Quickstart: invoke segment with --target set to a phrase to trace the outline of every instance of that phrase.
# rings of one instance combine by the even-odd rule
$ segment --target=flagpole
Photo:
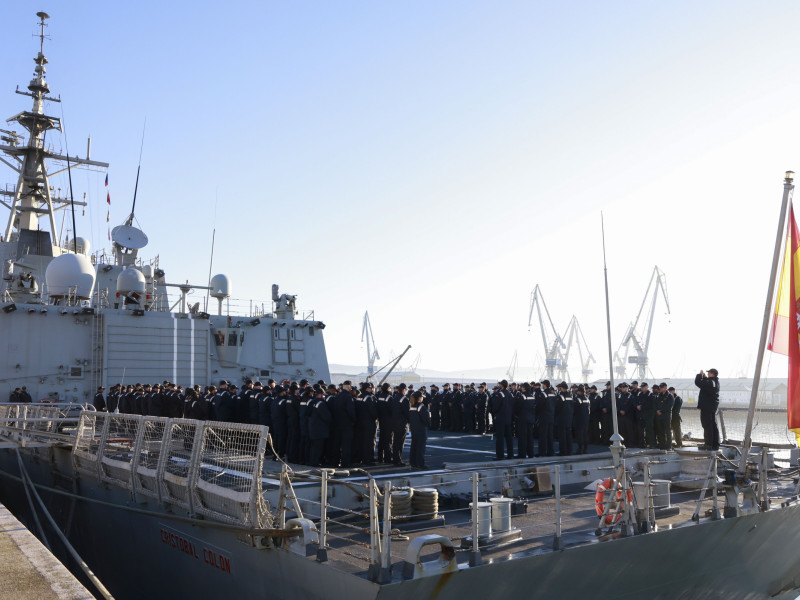
[[[793,179],[794,171],[787,171],[785,175],[783,196],[774,252],[763,322],[754,375],[750,401],[742,447],[742,455],[739,469],[741,473],[745,472],[748,457],[752,444],[751,436],[755,410],[755,406],[757,398],[770,321],[774,311],[774,294],[780,259],[781,250],[785,235],[787,212],[794,188]]]
[[[604,269],[605,296],[607,323],[607,335],[610,376],[609,380],[611,384],[609,390],[611,402],[612,410],[613,433],[610,437],[611,444],[610,449],[612,455],[614,466],[618,468],[620,465],[620,461],[624,448],[622,444],[623,440],[619,432],[614,375],[611,334],[610,309],[607,270],[605,240],[603,214],[601,210],[601,224],[603,255]]]

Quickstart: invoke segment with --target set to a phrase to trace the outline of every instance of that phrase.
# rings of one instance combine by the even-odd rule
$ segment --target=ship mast
[[[12,132],[4,131],[5,135],[1,138],[0,151],[9,156],[8,160],[0,156],[1,161],[18,173],[18,179],[14,191],[0,190],[0,196],[11,197],[11,204],[1,201],[11,211],[2,239],[5,243],[12,241],[12,233],[16,228],[24,245],[33,244],[44,254],[53,255],[52,246],[60,246],[54,213],[56,204],[60,208],[69,203],[68,199],[52,197],[49,182],[49,177],[80,166],[106,170],[108,163],[90,160],[88,143],[86,158],[66,156],[46,150],[44,143],[47,131],[56,130],[63,133],[61,119],[44,114],[44,101],[60,102],[60,98],[48,96],[50,89],[45,78],[47,59],[43,53],[47,12],[38,12],[40,32],[40,49],[35,59],[34,77],[30,82],[26,91],[15,90],[19,94],[33,98],[33,107],[10,118],[6,122],[16,122],[29,132],[27,144],[21,145],[22,137]],[[39,231],[39,217],[48,215],[51,232]],[[48,173],[45,163],[46,159],[65,166],[54,173]],[[49,243],[42,244],[44,236]]]

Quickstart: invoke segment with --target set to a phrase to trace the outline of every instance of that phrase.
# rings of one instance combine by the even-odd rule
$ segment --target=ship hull
[[[45,447],[20,450],[26,470],[37,484],[64,489],[99,504],[43,492],[43,498],[72,543],[117,598],[226,597],[269,598],[427,599],[502,598],[523,594],[528,598],[576,598],[599,597],[665,599],[721,599],[796,598],[800,580],[800,556],[794,551],[800,544],[800,504],[731,519],[703,522],[656,533],[570,547],[562,551],[522,556],[453,572],[381,585],[281,549],[255,549],[249,538],[226,531],[175,522],[155,500],[134,498],[125,490],[103,484],[88,474],[74,472],[68,448]],[[28,510],[22,485],[4,476],[0,499],[24,518]],[[20,473],[14,449],[0,450],[0,469],[8,475]],[[125,508],[152,511],[153,515],[131,512]]]

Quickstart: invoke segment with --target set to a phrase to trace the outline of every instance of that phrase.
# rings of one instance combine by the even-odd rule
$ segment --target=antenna
[[[137,173],[134,192],[133,199],[131,214],[128,220],[127,225],[132,225],[134,217],[135,211],[135,205],[138,189],[139,178],[142,159],[143,147],[146,125],[146,117],[145,117],[142,134],[140,149],[139,163],[137,169]]]

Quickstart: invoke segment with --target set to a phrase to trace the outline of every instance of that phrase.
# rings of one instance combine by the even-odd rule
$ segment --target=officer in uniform
[[[391,388],[390,384],[384,382],[381,386],[380,390],[376,395],[377,414],[379,429],[378,453],[377,460],[380,463],[388,463],[392,462],[392,434],[390,404],[391,394]]]
[[[462,407],[462,411],[464,428],[464,432],[468,434],[473,434],[475,430],[475,418],[477,399],[477,393],[475,390],[473,382],[468,388],[464,396]]]
[[[283,457],[286,452],[286,443],[288,432],[287,415],[287,411],[286,407],[288,390],[283,385],[275,385],[274,390],[275,395],[270,408],[271,412],[273,447],[278,457]]]
[[[390,416],[393,433],[392,452],[392,463],[397,466],[403,466],[402,453],[408,428],[410,403],[406,395],[406,385],[402,383],[397,386],[396,391],[390,400]]]
[[[355,405],[356,413],[356,425],[357,437],[356,444],[358,456],[361,462],[366,465],[375,465],[375,439],[378,415],[376,398],[373,393],[374,389],[373,383],[368,382],[362,383],[362,392]]]
[[[299,387],[297,383],[290,383],[289,388],[289,393],[286,399],[287,432],[286,445],[286,458],[289,463],[301,463],[300,444],[300,422],[301,400],[298,395]]]
[[[521,392],[518,399],[519,403],[519,413],[517,418],[518,454],[518,458],[530,458],[534,457],[534,428],[536,417],[535,411],[536,407],[536,400],[533,392],[532,387],[529,383],[524,382],[521,387]]]
[[[588,389],[587,397],[589,400],[590,406],[589,429],[589,441],[593,444],[601,444],[601,398],[597,391],[596,385],[591,385]]]
[[[572,454],[573,445],[572,430],[574,407],[574,401],[573,397],[569,391],[569,385],[563,380],[557,387],[559,392],[556,401],[556,436],[559,442],[559,456],[568,456]]]
[[[437,385],[431,385],[430,411],[431,413],[431,429],[436,430],[440,429],[441,413],[441,404],[442,396]]]
[[[629,442],[632,446],[636,444],[636,404],[629,390],[628,384],[624,382],[619,385],[620,391],[617,398],[618,424],[620,433],[627,446]]]
[[[309,465],[316,467],[321,467],[326,442],[330,435],[330,427],[332,420],[332,415],[325,400],[325,390],[320,384],[314,387],[312,399],[309,404],[309,438],[310,442],[309,459]]]
[[[120,384],[115,384],[108,395],[107,400],[107,411],[110,413],[114,413],[118,412],[120,394]]]
[[[552,388],[549,380],[543,380],[541,383],[541,388],[536,395],[536,414],[538,426],[538,456],[554,456],[554,429],[556,398],[556,393]]]
[[[642,382],[640,387],[639,404],[641,409],[638,413],[638,417],[640,425],[640,436],[642,431],[644,432],[642,447],[649,448],[656,448],[657,444],[655,437],[655,423],[656,417],[655,396],[660,390],[660,386],[651,393],[647,382]]]
[[[607,381],[600,400],[600,406],[601,444],[610,445],[610,437],[613,432],[613,409],[612,396],[615,392],[611,388],[611,382]]]
[[[423,469],[428,467],[425,464],[425,454],[427,435],[427,430],[431,422],[429,413],[427,408],[422,401],[422,394],[418,391],[411,395],[408,417],[411,436],[411,441],[409,462],[412,467]]]
[[[680,411],[682,406],[682,398],[676,394],[676,391],[674,387],[669,387],[668,391],[673,398],[673,405],[671,419],[671,428],[672,438],[676,447],[683,447],[681,425],[682,420],[680,415]]]
[[[574,399],[573,432],[577,446],[577,454],[587,454],[589,441],[590,409],[590,401],[585,392],[585,386],[579,385]]]
[[[452,407],[452,402],[451,398],[452,394],[449,383],[445,383],[443,386],[441,408],[440,431],[450,431],[450,414]]]
[[[23,403],[31,403],[32,399],[31,395],[27,391],[26,385],[22,387],[19,393],[19,397],[18,402]]]
[[[704,432],[704,443],[701,448],[707,450],[719,450],[720,440],[718,427],[716,421],[716,415],[719,405],[719,393],[720,389],[718,375],[718,371],[712,368],[706,373],[702,371],[696,375],[695,384],[699,389],[697,406],[700,411],[701,418],[701,422]]]
[[[104,398],[103,393],[105,389],[102,385],[98,389],[93,401],[93,405],[96,410],[100,412],[106,412],[106,403]]]
[[[656,442],[659,449],[664,450],[670,450],[672,446],[671,431],[671,418],[674,399],[668,391],[666,383],[661,383],[658,387],[658,394],[655,399],[655,430]]]
[[[353,397],[351,393],[352,383],[348,380],[343,383],[342,390],[334,397],[332,410],[333,420],[333,444],[332,448],[335,455],[331,458],[334,466],[340,465],[344,468],[350,468],[352,461],[352,449],[356,416]]]
[[[511,460],[514,456],[513,443],[513,417],[514,399],[511,393],[508,389],[508,383],[506,379],[499,382],[499,389],[491,396],[490,401],[491,408],[495,429],[496,455],[494,460],[504,460],[504,445],[505,447],[506,457]]]

